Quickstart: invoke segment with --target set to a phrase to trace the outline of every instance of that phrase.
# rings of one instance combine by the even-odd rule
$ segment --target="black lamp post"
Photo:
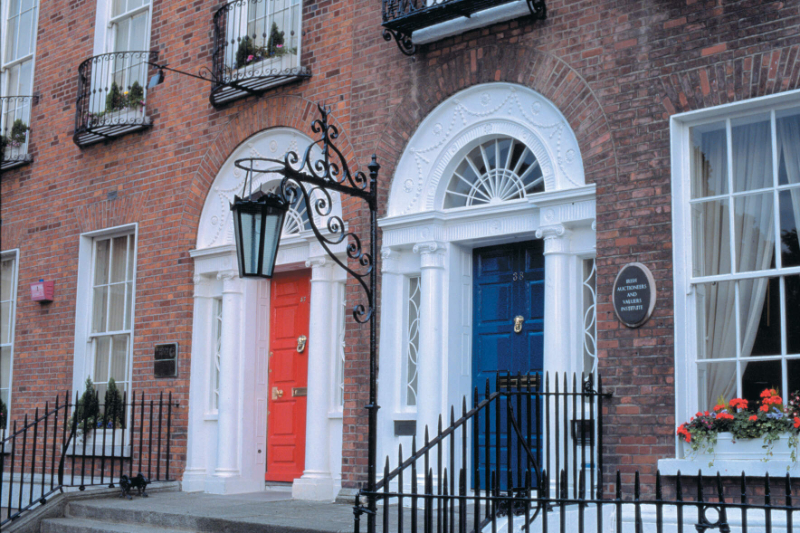
[[[375,266],[377,247],[377,178],[380,167],[374,154],[367,168],[370,173],[351,172],[345,158],[332,141],[338,138],[339,132],[336,126],[327,123],[330,109],[321,104],[317,107],[322,118],[312,121],[311,131],[322,134],[320,138],[307,147],[302,157],[293,152],[288,152],[283,159],[247,158],[236,160],[235,165],[246,172],[242,199],[236,196],[231,206],[233,217],[240,276],[269,278],[273,273],[284,217],[288,208],[299,197],[303,199],[309,213],[314,212],[327,222],[324,233],[317,225],[314,216],[309,216],[309,224],[315,236],[328,255],[352,277],[357,280],[363,291],[366,302],[355,304],[352,317],[359,323],[370,322],[369,357],[368,454],[367,510],[356,505],[357,515],[365,511],[368,515],[368,533],[375,533],[376,440],[377,410],[376,384],[377,358],[376,319],[374,309],[374,291],[377,280]],[[366,201],[370,213],[369,250],[365,253],[360,239],[356,233],[348,231],[342,219],[332,213],[333,203],[330,190]],[[253,176],[257,173],[279,174],[283,177],[275,193],[252,192]],[[341,261],[330,249],[346,240],[346,256],[356,264],[352,268],[349,261]],[[312,159],[311,153],[315,145],[319,145],[323,156],[319,159]],[[248,190],[248,181],[251,194],[244,198],[244,192]]]

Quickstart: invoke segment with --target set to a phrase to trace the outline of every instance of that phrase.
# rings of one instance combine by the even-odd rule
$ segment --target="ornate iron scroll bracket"
[[[547,16],[547,10],[545,0],[526,0],[530,11],[532,16],[536,20],[546,20]]]
[[[385,41],[389,42],[393,38],[396,42],[399,49],[404,55],[412,56],[417,52],[416,46],[412,41],[411,36],[396,30],[388,29],[384,29],[382,36]]]
[[[285,203],[291,205],[300,194],[308,212],[318,215],[308,217],[309,226],[327,255],[360,284],[366,299],[366,304],[360,303],[355,306],[352,313],[358,323],[367,323],[374,314],[374,282],[376,231],[371,227],[369,252],[364,250],[360,237],[354,232],[348,231],[344,221],[341,217],[332,214],[333,202],[330,190],[365,200],[374,216],[377,208],[377,177],[380,167],[374,154],[368,167],[369,176],[360,171],[352,172],[344,156],[333,141],[339,137],[338,128],[327,121],[331,109],[319,103],[318,108],[321,118],[313,121],[311,128],[313,132],[322,134],[320,138],[309,145],[301,158],[296,152],[288,152],[283,160],[266,158],[247,158],[236,160],[235,166],[247,172],[245,187],[249,178],[252,187],[252,175],[257,173],[282,175],[281,181],[275,193]],[[346,240],[346,258],[355,260],[358,266],[351,267],[348,261],[340,259],[331,248]],[[323,156],[317,160],[311,153],[316,144],[321,150]],[[319,227],[317,217],[321,220],[327,219],[324,229]]]

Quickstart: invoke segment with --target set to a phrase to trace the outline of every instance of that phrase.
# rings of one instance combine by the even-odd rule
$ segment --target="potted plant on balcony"
[[[126,99],[115,80],[112,84],[106,97],[106,104],[105,113],[108,113],[122,110],[125,106]]]
[[[144,90],[138,81],[134,81],[129,90],[124,93],[126,107],[137,111],[141,110],[145,105],[144,94]]]
[[[5,151],[8,147],[15,148],[21,147],[27,140],[27,132],[29,131],[29,127],[20,119],[16,119],[13,123],[8,136],[4,135],[0,135],[0,151]]]
[[[747,400],[740,398],[735,398],[727,402],[721,397],[712,411],[699,412],[687,422],[678,426],[677,433],[683,440],[685,455],[691,458],[699,457],[708,458],[710,467],[718,455],[739,459],[760,457],[764,462],[774,458],[777,450],[782,457],[788,457],[793,463],[797,461],[798,439],[800,432],[800,392],[794,392],[786,403],[776,389],[766,389],[761,394],[760,406],[752,411]]]
[[[296,48],[290,48],[285,46],[285,32],[280,30],[277,23],[273,22],[270,31],[266,46],[258,46],[250,36],[246,36],[242,38],[237,49],[235,61],[236,65],[236,70],[262,61],[280,58],[286,56],[296,54]],[[284,61],[278,60],[277,68],[281,69],[288,65],[284,65]]]

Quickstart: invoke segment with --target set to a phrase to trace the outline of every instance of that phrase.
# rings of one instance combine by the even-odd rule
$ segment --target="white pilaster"
[[[446,293],[445,267],[446,245],[440,242],[431,241],[417,244],[413,247],[413,251],[420,254],[421,278],[420,347],[418,357],[418,385],[417,398],[425,398],[417,404],[417,438],[420,445],[424,442],[425,429],[427,425],[431,439],[436,435],[439,415],[443,412],[442,367],[444,353],[442,349],[444,330],[444,301]]]
[[[243,296],[241,282],[235,270],[218,272],[217,279],[223,281],[222,296],[223,303],[222,310],[221,355],[218,428],[218,445],[217,464],[214,475],[215,479],[211,480],[208,491],[214,493],[225,493],[225,479],[239,476],[239,454],[240,444],[238,440],[240,415],[239,411],[240,373],[239,365],[240,357],[240,310]]]
[[[334,358],[336,354],[334,338],[334,329],[338,321],[335,306],[339,306],[334,275],[335,264],[325,257],[313,257],[306,262],[306,266],[312,269],[311,286],[309,335],[307,352],[308,360],[306,443],[305,469],[301,478],[295,480],[292,487],[292,498],[304,500],[333,501],[336,497],[333,477],[331,473],[329,454],[325,452],[330,439],[328,414],[329,410],[331,374],[334,370]]]
[[[189,418],[187,446],[187,466],[184,472],[182,483],[183,490],[189,492],[200,491],[204,488],[208,465],[207,448],[203,443],[205,432],[203,431],[205,410],[202,402],[192,400],[189,404]],[[190,398],[199,398],[208,395],[210,359],[214,355],[208,352],[207,347],[213,345],[211,338],[212,328],[193,328],[190,389]],[[213,298],[210,294],[209,287],[210,281],[199,275],[195,275],[193,279],[194,283],[194,317],[201,317],[205,323],[211,324],[213,316]]]

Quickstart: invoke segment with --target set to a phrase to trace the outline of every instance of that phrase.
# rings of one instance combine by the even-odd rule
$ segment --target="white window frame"
[[[401,410],[408,412],[416,412],[419,404],[419,346],[417,346],[417,353],[416,370],[417,376],[415,396],[416,403],[412,405],[408,402],[408,397],[410,385],[409,380],[409,352],[410,338],[409,336],[411,324],[409,323],[412,292],[411,291],[411,279],[417,279],[417,286],[420,297],[420,306],[421,308],[422,288],[422,279],[421,274],[417,273],[404,276],[403,285],[403,332],[402,367],[400,389],[400,402]],[[418,314],[417,321],[421,321],[420,310],[418,308]],[[418,344],[420,332],[418,328],[417,336]]]
[[[5,38],[8,33],[8,19],[10,11],[10,2],[5,0],[0,8],[0,30],[0,74],[0,96],[10,96],[10,91],[9,87],[10,79],[9,72],[11,68],[21,64],[27,61],[31,61],[31,74],[30,85],[31,89],[30,94],[20,95],[23,96],[33,96],[34,88],[36,61],[36,49],[38,30],[38,21],[40,9],[40,4],[39,0],[34,0],[34,14],[32,40],[30,53],[22,57],[6,62],[6,43]],[[32,100],[27,105],[27,116],[18,118],[22,118],[26,125],[30,126]],[[0,130],[4,130],[6,126],[4,116],[0,116]],[[24,151],[27,153],[27,146]]]
[[[135,334],[135,320],[139,237],[137,224],[129,224],[81,234],[79,248],[78,275],[76,293],[75,337],[73,371],[73,392],[82,393],[85,389],[85,381],[88,376],[94,380],[94,356],[92,346],[93,335],[91,331],[93,304],[94,259],[95,244],[97,240],[130,235],[134,238],[131,312],[129,353],[126,372],[130,386],[129,396],[133,385],[133,349]]]
[[[223,301],[222,296],[217,296],[212,298],[212,346],[209,370],[210,375],[209,386],[209,399],[207,415],[217,415],[219,410],[219,383],[222,355],[221,350]]]
[[[800,267],[768,270],[769,276],[763,271],[709,276],[692,278],[692,253],[693,249],[691,211],[691,146],[690,129],[695,126],[727,119],[733,120],[739,117],[800,106],[800,89],[702,110],[673,115],[670,120],[671,165],[672,170],[673,252],[675,337],[675,413],[677,422],[687,420],[695,414],[700,403],[698,388],[696,312],[696,284],[738,279],[772,277],[800,274]],[[676,438],[676,453],[679,445]],[[783,331],[785,335],[786,328],[784,323]]]
[[[18,280],[19,272],[19,248],[6,251],[0,252],[0,260],[4,261],[10,259],[14,259],[14,264],[11,287],[11,304],[9,312],[10,327],[9,334],[9,343],[1,345],[5,347],[10,345],[11,353],[9,371],[9,385],[6,406],[7,410],[6,427],[0,427],[0,431],[7,430],[11,416],[11,409],[13,385],[14,342],[15,336],[16,311],[19,286]],[[5,325],[0,324],[0,327],[5,327]]]
[[[113,4],[114,0],[98,0],[96,16],[94,47],[94,55],[115,52],[115,40],[117,23],[125,18],[132,17],[147,10],[148,14],[145,32],[146,34],[146,41],[144,51],[149,51],[151,42],[152,30],[153,0],[147,0],[148,4],[114,17],[113,14]]]

